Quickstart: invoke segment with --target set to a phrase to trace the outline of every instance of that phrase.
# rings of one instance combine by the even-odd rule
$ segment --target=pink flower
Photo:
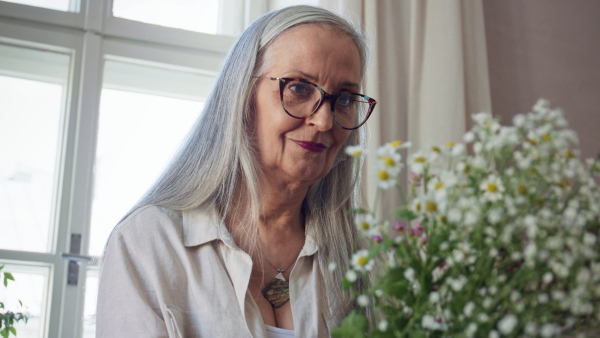
[[[381,243],[383,241],[382,237],[378,235],[374,235],[373,238],[373,240],[377,243]]]
[[[406,222],[402,221],[397,221],[394,226],[394,230],[400,233],[402,233],[406,230],[406,226],[407,226]]]
[[[413,172],[411,172],[410,175],[409,185],[420,186],[421,184],[421,182],[422,176]]]
[[[417,222],[415,227],[411,229],[412,234],[416,236],[420,236],[423,232],[424,228],[423,227],[420,223]]]
[[[428,237],[424,235],[420,237],[419,240],[420,244],[424,245],[427,244],[428,240]]]

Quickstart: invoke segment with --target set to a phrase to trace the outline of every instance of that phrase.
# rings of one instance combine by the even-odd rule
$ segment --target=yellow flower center
[[[422,211],[421,210],[421,203],[416,203],[415,206],[415,210],[418,212]]]
[[[380,159],[388,166],[394,166],[395,164],[395,162],[391,157],[387,156],[381,156]]]
[[[487,190],[490,192],[494,193],[498,191],[498,186],[494,183],[488,183],[487,186]]]
[[[575,156],[572,150],[570,149],[568,149],[566,153],[566,156],[569,158],[574,158]]]
[[[544,134],[542,138],[543,140],[543,141],[547,142],[551,141],[552,138],[550,134],[549,133],[545,133],[547,134]]]
[[[537,145],[537,141],[533,139],[527,138],[526,141],[532,145],[535,145],[533,146]]]
[[[429,212],[433,212],[437,211],[437,204],[435,202],[431,201],[427,201],[426,206],[426,207]]]
[[[360,150],[354,150],[352,153],[353,156],[360,156],[362,155],[362,151]]]
[[[526,195],[528,191],[527,187],[525,185],[521,184],[520,183],[517,187],[517,189],[518,193],[522,195]]]
[[[445,146],[449,147],[453,147],[455,144],[455,142],[447,142],[446,141]]]
[[[389,179],[389,175],[387,171],[383,170],[381,171],[380,171],[378,175],[381,180],[385,180],[384,181]]]
[[[368,262],[368,261],[367,257],[361,256],[363,257],[359,257],[357,261],[358,265],[363,266],[367,264]]]
[[[395,148],[400,147],[403,143],[402,141],[398,140],[394,141],[391,144],[391,146]]]
[[[437,182],[435,186],[435,190],[439,190],[440,189],[444,186],[443,182]]]
[[[360,223],[360,228],[363,230],[369,230],[370,228],[370,224],[366,222],[364,222],[364,221]]]
[[[433,145],[432,150],[438,153],[441,153],[441,149],[439,147],[435,146],[434,147]]]
[[[418,163],[424,163],[426,160],[426,158],[421,156],[414,159],[414,161]]]

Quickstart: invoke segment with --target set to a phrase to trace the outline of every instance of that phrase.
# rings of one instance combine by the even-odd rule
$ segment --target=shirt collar
[[[318,251],[318,246],[315,240],[314,229],[311,227],[307,227],[305,234],[305,242],[303,248],[300,253],[299,256],[300,257],[306,256],[310,256],[314,254]]]
[[[217,239],[221,239],[227,242],[225,239],[230,239],[231,237],[226,227],[217,216],[214,210],[207,211],[205,210],[194,210],[190,211],[183,211],[183,244],[188,247],[201,245]]]
[[[194,210],[190,211],[183,211],[183,244],[187,247],[197,246],[219,239],[229,246],[237,249],[237,246],[225,225],[218,216],[215,210],[208,211],[204,210]],[[309,256],[315,254],[318,250],[318,246],[315,239],[315,232],[312,227],[308,227],[305,234],[305,243],[298,257]]]

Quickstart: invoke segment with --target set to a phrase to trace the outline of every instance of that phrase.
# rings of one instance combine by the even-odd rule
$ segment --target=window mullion
[[[60,227],[69,230],[61,233],[62,251],[69,252],[68,240],[73,232],[82,234],[82,253],[86,253],[89,242],[89,228],[91,209],[91,203],[93,196],[93,171],[98,123],[98,115],[102,76],[103,59],[102,54],[102,40],[100,36],[92,32],[85,32],[83,39],[83,49],[78,62],[80,66],[79,76],[74,83],[79,82],[77,93],[77,107],[75,119],[75,132],[68,142],[73,148],[71,153],[75,155],[71,160],[72,171],[68,209],[67,227]],[[75,286],[67,285],[66,269],[62,270],[61,282],[64,289],[60,333],[56,336],[65,337],[80,337],[82,333],[82,327],[85,274],[85,264],[82,264],[79,273],[79,285]]]

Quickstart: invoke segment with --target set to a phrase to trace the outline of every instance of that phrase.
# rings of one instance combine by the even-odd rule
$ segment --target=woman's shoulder
[[[122,233],[144,233],[155,230],[163,230],[182,224],[182,211],[171,209],[163,206],[151,205],[144,205],[133,210],[126,215],[113,230]]]
[[[167,246],[171,243],[181,242],[183,235],[183,212],[165,207],[154,205],[144,205],[133,210],[122,219],[113,230],[110,236],[109,242],[121,243],[128,247],[158,247]]]

